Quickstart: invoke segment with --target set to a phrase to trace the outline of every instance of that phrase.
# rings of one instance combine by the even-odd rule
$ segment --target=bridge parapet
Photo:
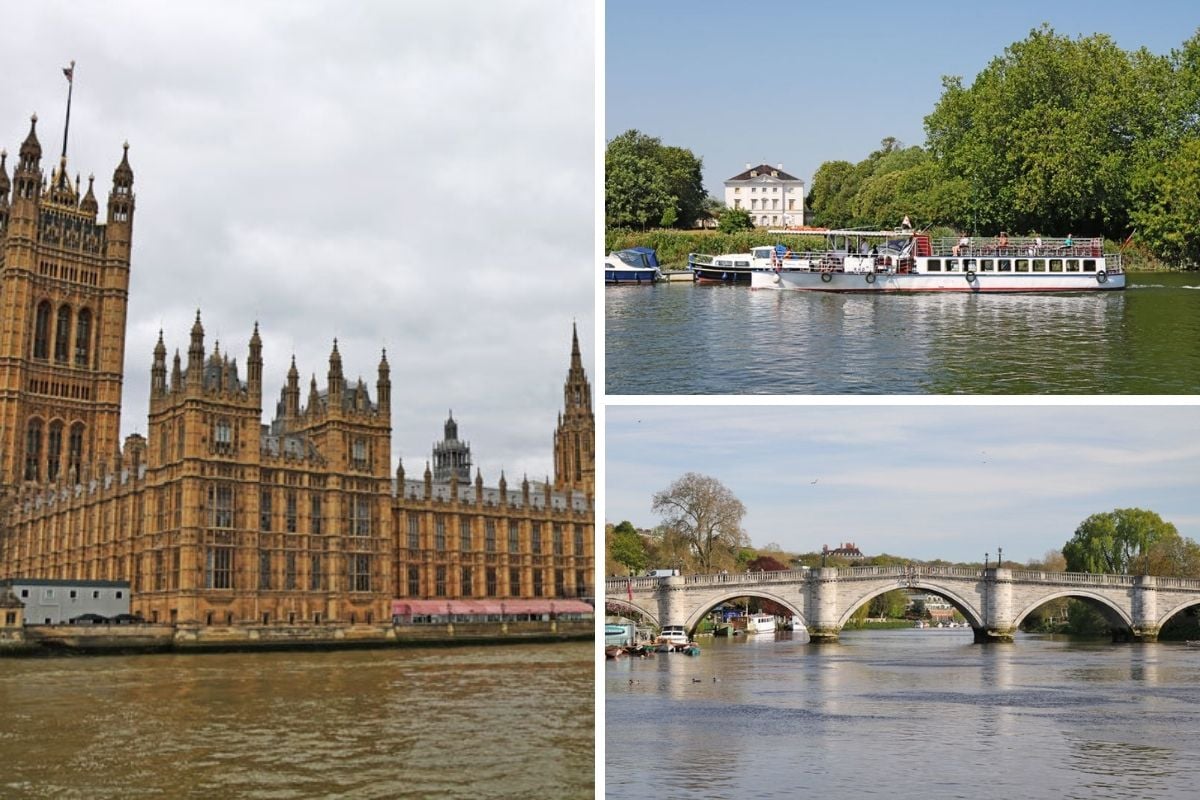
[[[1130,587],[1136,584],[1136,576],[1126,575],[1081,573],[1030,571],[1012,570],[1011,575],[1013,581],[1025,583],[1040,583],[1080,585],[1110,587]],[[1200,588],[1200,580],[1196,584]]]

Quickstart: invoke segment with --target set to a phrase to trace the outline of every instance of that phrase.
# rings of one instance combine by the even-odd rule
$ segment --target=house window
[[[416,550],[420,549],[420,523],[419,516],[415,513],[410,513],[407,515],[408,523],[408,549],[412,550]]]
[[[552,539],[553,554],[562,556],[564,553],[563,530],[561,524],[554,524],[553,528]]]
[[[363,495],[349,495],[349,535],[362,537],[369,536],[371,531],[371,510],[370,497]]]
[[[444,515],[439,514],[435,516],[435,549],[439,552],[445,551],[446,544],[445,527],[445,520]]]
[[[232,589],[233,562],[233,548],[227,547],[211,547],[206,550],[206,588],[213,589]],[[122,594],[119,590],[116,598],[121,599]]]
[[[362,469],[367,467],[367,448],[366,441],[360,437],[353,439],[351,448],[352,452],[352,462],[354,467]]]
[[[296,589],[297,579],[297,554],[294,552],[287,552],[285,556],[285,589],[290,590]]]
[[[536,568],[533,572],[533,593],[535,597],[540,597],[544,596],[544,582],[542,570]]]
[[[41,419],[30,419],[27,425],[26,450],[25,481],[40,481],[40,471],[42,436],[42,424]]]
[[[542,554],[542,547],[541,524],[537,521],[531,522],[531,551],[535,554]]]
[[[68,470],[73,472],[74,476],[79,476],[82,461],[83,451],[83,432],[84,428],[82,423],[74,423],[70,430],[68,442]]]
[[[496,536],[495,521],[489,518],[485,523],[485,548],[487,553],[496,553]]]
[[[272,528],[272,498],[270,490],[265,488],[261,491],[260,500],[260,529],[264,531],[270,531]]]
[[[56,326],[56,335],[54,347],[55,353],[55,361],[59,363],[68,363],[69,341],[71,329],[71,309],[65,305],[58,310]]]
[[[508,537],[509,547],[509,553],[514,554],[519,553],[519,529],[517,520],[509,520],[509,527]]]
[[[407,569],[408,595],[412,597],[419,597],[421,593],[420,584],[420,571],[418,566],[410,564]]]
[[[509,572],[509,596],[518,597],[521,595],[521,569],[518,567],[510,567]]]
[[[559,569],[555,571],[555,596],[560,597],[565,597],[566,595],[565,570]]]
[[[289,533],[296,533],[297,529],[298,501],[296,492],[293,489],[286,492],[285,501],[285,531]]]
[[[581,569],[576,572],[576,589],[575,593],[577,597],[585,597],[587,594],[587,573]]]
[[[497,572],[495,568],[487,568],[485,577],[486,579],[486,595],[490,597],[495,597],[497,594]]]
[[[472,540],[470,519],[465,517],[460,517],[460,551],[464,553],[472,551]]]
[[[75,367],[87,367],[89,362],[91,329],[91,311],[86,308],[80,311],[77,321],[76,328],[75,353]]]
[[[213,437],[215,450],[219,453],[230,453],[232,450],[232,426],[229,418],[218,418],[215,423]]]
[[[311,532],[315,535],[322,535],[322,499],[320,494],[314,492],[310,496],[311,509],[310,510],[310,522]]]
[[[208,497],[209,511],[209,526],[215,528],[232,528],[234,515],[233,490],[232,484],[226,483],[217,483],[209,487]]]
[[[271,587],[271,555],[269,550],[260,550],[259,577],[259,590],[269,590]]]
[[[45,359],[49,358],[49,328],[51,307],[49,301],[43,301],[37,307],[35,319],[35,331],[33,353],[34,358]]]
[[[584,538],[582,526],[576,525],[574,529],[574,554],[578,556],[584,555]]]
[[[469,566],[463,566],[461,569],[461,597],[471,597],[473,593],[472,590],[472,568]]]
[[[310,555],[310,590],[316,591],[322,589],[322,569],[321,556],[318,552]]]
[[[50,424],[47,440],[47,479],[52,482],[58,478],[62,445],[62,423],[57,421]]]
[[[350,591],[355,592],[366,592],[370,591],[371,558],[369,554],[354,553],[350,555],[348,560],[350,565]]]
[[[440,565],[436,567],[435,576],[435,595],[439,597],[446,597],[446,566]]]

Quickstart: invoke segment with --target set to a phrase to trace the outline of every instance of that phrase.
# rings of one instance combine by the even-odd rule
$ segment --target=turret
[[[342,370],[342,362],[335,337],[329,360],[329,370],[327,378],[327,391],[329,408],[331,412],[335,409],[341,411],[344,382],[344,378]]]
[[[320,403],[318,389],[314,372],[311,378],[307,412],[311,419],[315,419],[319,412]]]
[[[378,368],[377,389],[377,394],[379,411],[382,416],[386,418],[390,417],[390,405],[391,401],[390,396],[391,385],[390,380],[390,367],[387,360],[386,351],[384,348]]]
[[[191,338],[188,353],[187,382],[189,387],[197,388],[202,387],[204,363],[204,348],[203,344],[204,330],[201,321],[200,312],[198,308],[194,324],[191,330]]]
[[[424,475],[424,497],[427,501],[432,498],[432,474],[429,463],[427,460]]]
[[[98,203],[94,193],[94,174],[89,174],[89,183],[87,191],[80,203],[80,209],[95,216],[98,212]]]
[[[113,175],[113,186],[108,199],[108,238],[128,245],[131,237],[132,218],[134,209],[134,196],[132,191],[133,173],[128,160],[129,145],[127,141],[123,145],[123,156]]]
[[[167,390],[166,377],[166,350],[163,339],[163,333],[160,328],[158,339],[154,351],[151,380],[151,391],[152,397],[161,397],[165,395]]]
[[[7,227],[9,203],[8,195],[11,188],[11,184],[8,175],[6,163],[7,153],[5,149],[0,149],[0,240],[4,235]]]
[[[19,201],[31,201],[36,205],[40,196],[41,174],[40,159],[42,152],[36,133],[37,114],[31,116],[31,125],[30,130],[20,149],[18,163],[14,173],[14,206]]]
[[[299,416],[300,393],[298,372],[293,354],[290,367],[287,376],[287,382],[284,392],[284,402],[283,413],[286,420],[296,420]]]
[[[252,398],[258,398],[261,402],[262,378],[262,345],[257,321],[255,321],[252,335],[249,342],[249,355],[247,363],[247,374],[248,392]]]
[[[181,355],[177,348],[174,354],[170,388],[172,392],[178,392],[183,390],[183,382],[181,364]]]

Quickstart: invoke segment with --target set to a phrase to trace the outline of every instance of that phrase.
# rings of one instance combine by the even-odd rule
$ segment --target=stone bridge
[[[606,603],[632,609],[660,626],[683,625],[690,633],[711,609],[730,599],[747,596],[773,601],[804,621],[814,641],[834,641],[856,610],[880,594],[897,589],[912,590],[941,596],[963,615],[974,630],[976,642],[1011,641],[1024,617],[1046,602],[1065,597],[1083,601],[1106,616],[1116,641],[1154,641],[1166,620],[1190,606],[1200,604],[1200,580],[1146,576],[1042,572],[994,568],[899,566],[807,569],[739,574],[689,575],[659,578],[609,578],[606,582]]]

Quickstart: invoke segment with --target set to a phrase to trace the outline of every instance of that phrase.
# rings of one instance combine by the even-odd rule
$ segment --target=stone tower
[[[471,456],[469,443],[459,439],[457,425],[451,411],[444,426],[444,440],[434,444],[432,480],[439,483],[449,483],[453,475],[460,485],[466,486],[471,480]]]
[[[0,151],[0,349],[0,485],[51,481],[77,473],[89,462],[112,458],[119,453],[119,425],[134,199],[127,147],[114,173],[105,222],[100,223],[92,176],[82,196],[78,176],[73,181],[68,177],[65,136],[62,156],[47,182],[41,167],[42,148],[36,135],[36,114],[9,179],[6,152]]]
[[[564,386],[564,409],[559,415],[554,438],[555,475],[554,488],[560,490],[570,489],[582,491],[592,496],[595,490],[595,426],[591,403],[591,390],[583,367],[576,328],[573,324],[571,360],[566,382]]]

